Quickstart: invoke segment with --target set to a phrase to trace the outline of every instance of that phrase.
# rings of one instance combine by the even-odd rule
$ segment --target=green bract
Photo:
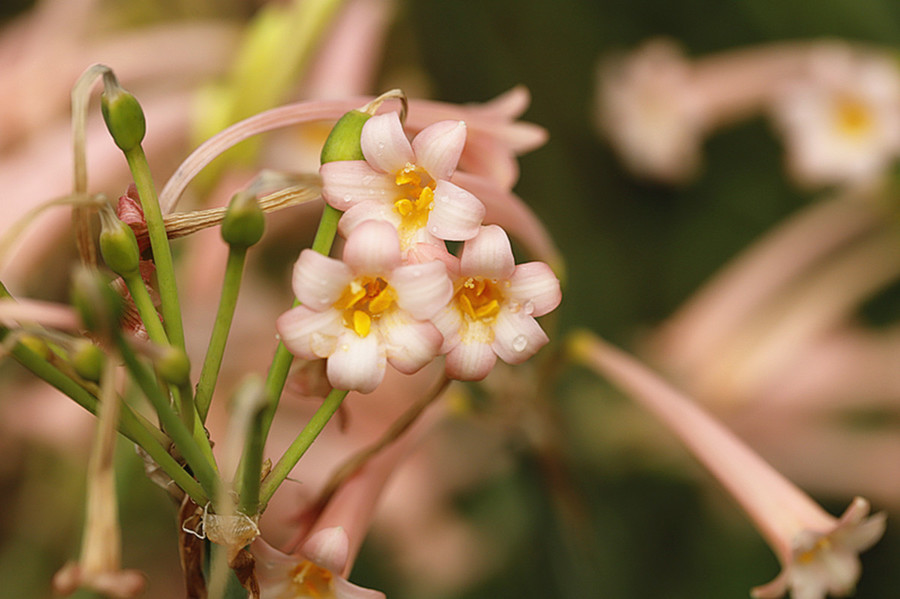
[[[362,127],[371,116],[370,114],[356,110],[352,110],[341,117],[337,122],[326,140],[321,153],[321,163],[324,164],[328,162],[350,160],[364,160],[365,158],[362,151],[360,141]]]

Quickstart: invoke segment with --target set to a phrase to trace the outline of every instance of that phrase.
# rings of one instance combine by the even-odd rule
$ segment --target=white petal
[[[332,309],[321,312],[316,312],[302,305],[291,309],[280,316],[276,321],[276,328],[282,341],[291,353],[297,356],[308,360],[326,357],[331,353],[336,337],[343,329],[340,312]]]
[[[354,331],[345,331],[338,339],[334,351],[328,359],[327,364],[327,374],[329,381],[335,389],[354,390],[364,393],[368,393],[374,390],[383,379],[386,367],[386,358],[384,349],[379,342],[377,335],[371,333],[362,339]]]
[[[448,179],[455,170],[466,142],[466,124],[462,121],[447,120],[432,124],[421,131],[414,139],[412,143],[416,164],[426,170],[434,180]]]
[[[387,274],[401,264],[400,244],[396,229],[390,224],[382,221],[373,221],[369,220],[361,223],[347,239],[343,252],[343,260],[357,274]]]
[[[395,228],[400,225],[401,219],[399,215],[393,208],[391,203],[378,200],[368,200],[359,203],[353,206],[342,215],[339,222],[339,232],[345,238],[349,237],[352,232],[362,223],[371,220],[383,221],[391,223]]]
[[[509,239],[503,229],[496,225],[489,225],[481,228],[477,236],[465,243],[460,258],[460,271],[463,276],[479,276],[490,278],[507,279],[512,276],[515,270],[515,263]]]
[[[489,373],[496,362],[496,356],[490,344],[484,343],[467,343],[463,342],[455,346],[446,356],[446,372],[448,377],[458,380],[471,381],[483,380]]]
[[[447,353],[461,342],[460,331],[462,324],[462,316],[459,310],[452,306],[447,306],[436,314],[431,320],[443,337],[443,342],[439,353]]]
[[[341,261],[328,257],[309,249],[304,249],[293,267],[292,286],[295,295],[301,303],[316,311],[322,311],[334,304],[353,277],[349,267]]]
[[[518,364],[525,361],[550,340],[533,318],[522,311],[512,312],[502,308],[494,324],[494,340],[492,347],[499,357],[509,364]]]
[[[541,316],[555,309],[561,301],[561,293],[559,281],[549,266],[541,262],[532,262],[518,265],[513,275],[509,280],[510,284],[506,291],[507,295],[521,304],[527,313],[533,316]]]
[[[402,373],[411,374],[417,371],[434,359],[438,353],[442,342],[442,335],[431,322],[415,320],[407,313],[402,310],[396,309],[383,315],[377,324],[385,345],[387,356],[391,365]]]
[[[363,127],[361,137],[361,148],[368,163],[374,168],[385,173],[395,173],[403,168],[408,163],[414,162],[414,154],[411,146],[404,132],[397,113],[391,112],[371,117]]]
[[[453,286],[448,276],[446,267],[443,262],[436,261],[419,264],[412,264],[401,266],[393,270],[388,281],[397,293],[397,304],[416,318],[422,320],[430,318],[446,305],[451,299],[453,292]]]
[[[345,211],[360,202],[367,200],[375,200],[389,202],[393,202],[399,192],[393,176],[376,171],[365,161],[333,161],[320,166],[320,172],[323,182],[322,194],[327,203],[338,210]]]
[[[428,228],[431,233],[440,239],[456,241],[470,240],[478,234],[485,215],[485,208],[481,201],[469,192],[447,181],[438,181],[434,193],[433,207],[428,222]]]
[[[345,530],[339,526],[320,530],[308,538],[301,547],[301,552],[305,557],[318,566],[334,572],[341,572],[347,563],[349,556],[349,537]]]

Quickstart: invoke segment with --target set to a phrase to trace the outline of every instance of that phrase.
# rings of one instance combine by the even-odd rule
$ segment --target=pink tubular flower
[[[311,250],[303,250],[295,266],[292,283],[295,294],[302,304],[281,315],[275,324],[283,342],[292,353],[304,359],[327,358],[327,377],[334,388],[371,392],[383,379],[387,362],[403,373],[414,373],[434,358],[441,344],[440,333],[428,320],[451,298],[452,287],[442,262],[402,266],[398,235],[391,225],[381,222],[367,222],[356,228],[347,240],[342,261],[327,257]]]
[[[554,310],[562,300],[559,281],[547,265],[538,261],[516,266],[508,237],[498,225],[483,226],[478,235],[464,245],[458,264],[451,267],[455,279],[453,300],[432,319],[445,338],[440,352],[447,354],[446,367],[449,376],[461,380],[479,380],[484,378],[494,366],[497,356],[511,364],[518,364],[529,358],[549,340],[534,318]]]
[[[378,220],[390,222],[398,231],[402,250],[406,251],[415,244],[422,242],[435,244],[440,240],[460,241],[470,239],[476,235],[485,213],[484,206],[473,194],[448,181],[456,168],[466,140],[465,122],[448,120],[436,123],[423,130],[409,143],[396,112],[372,117],[362,128],[361,145],[366,161],[339,161],[327,163],[319,169],[323,179],[323,198],[333,207],[346,212],[339,224],[342,235],[347,236],[363,221]]]

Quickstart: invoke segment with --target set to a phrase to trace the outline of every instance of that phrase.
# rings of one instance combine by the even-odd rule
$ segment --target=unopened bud
[[[321,154],[321,164],[335,161],[356,160],[364,160],[360,139],[363,126],[372,115],[358,110],[352,110],[341,117],[331,131],[323,147]]]
[[[83,324],[87,329],[98,333],[107,334],[118,328],[124,309],[123,298],[113,290],[106,278],[98,272],[90,269],[84,268],[76,271],[73,276],[71,296],[72,304],[80,314]]]
[[[82,339],[77,341],[70,355],[72,365],[76,373],[85,380],[96,382],[100,380],[105,360],[105,355],[102,350],[89,340]]]
[[[190,375],[190,362],[186,353],[182,350],[174,346],[169,345],[160,348],[159,354],[153,358],[153,362],[158,375],[167,383],[174,385],[180,385],[188,382]]]
[[[143,110],[135,97],[120,86],[114,74],[110,71],[104,73],[104,91],[101,96],[101,110],[108,129],[116,145],[124,151],[129,151],[139,146],[144,137],[146,130],[146,124]]]
[[[262,238],[265,227],[265,216],[255,196],[251,193],[244,191],[238,193],[233,196],[226,211],[221,227],[221,234],[223,238],[229,245],[241,248],[246,248],[255,244]]]
[[[121,221],[116,215],[111,206],[105,205],[100,208],[101,230],[99,238],[99,243],[101,254],[107,266],[114,272],[123,277],[134,274],[139,270],[140,256],[140,251],[137,240],[132,229]]]

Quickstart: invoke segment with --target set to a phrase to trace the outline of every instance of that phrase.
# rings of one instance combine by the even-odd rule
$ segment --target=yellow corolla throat
[[[333,575],[330,571],[315,564],[308,560],[304,560],[292,569],[290,573],[291,585],[293,594],[285,596],[294,597],[308,597],[316,599],[324,599],[334,597]]]
[[[425,170],[408,162],[405,167],[396,173],[395,182],[400,192],[398,197],[394,202],[394,209],[401,218],[401,223],[399,227],[401,238],[411,235],[426,226],[430,212],[433,206],[435,182]]]
[[[370,332],[373,320],[375,320],[392,306],[396,298],[396,294],[392,287],[381,277],[359,277],[350,283],[334,305],[336,309],[343,311],[343,318],[345,326],[352,329],[361,337],[366,337]]]
[[[851,96],[844,96],[837,99],[835,106],[835,123],[839,132],[847,137],[858,138],[865,136],[873,130],[875,123],[870,107],[858,98]]]
[[[456,294],[456,304],[465,317],[473,321],[493,321],[499,312],[504,296],[499,282],[493,279],[486,279],[482,277],[469,277],[462,283]]]

